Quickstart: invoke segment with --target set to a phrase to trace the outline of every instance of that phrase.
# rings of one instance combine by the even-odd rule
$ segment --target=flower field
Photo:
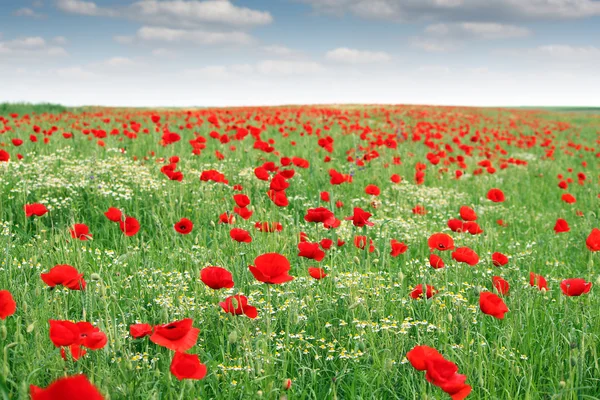
[[[535,399],[600,399],[600,302],[596,287],[600,282],[600,113],[404,106],[305,106],[299,107],[174,110],[117,109],[3,110],[0,119],[0,358],[0,398],[5,399]]]

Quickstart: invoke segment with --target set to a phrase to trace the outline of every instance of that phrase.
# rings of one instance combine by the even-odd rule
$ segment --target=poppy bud
[[[292,384],[292,380],[288,378],[289,379],[285,379],[283,383],[283,389],[285,390],[289,390],[291,388]]]
[[[228,341],[233,344],[237,342],[238,338],[238,335],[236,330],[233,330],[228,336]]]
[[[0,326],[0,337],[3,339],[1,340],[6,340],[7,336],[7,329],[5,325],[1,325],[3,326]]]
[[[398,278],[401,283],[403,281],[405,277],[403,273],[401,272],[398,273]]]
[[[100,275],[96,273],[92,273],[90,277],[91,280],[94,281],[100,281],[101,279]]]
[[[356,255],[353,259],[356,264],[360,264],[360,260]]]
[[[375,264],[378,264],[380,260],[377,258],[373,260],[374,265]]]
[[[448,321],[451,323],[453,318],[452,316],[453,315],[449,313],[447,316]]]
[[[560,380],[559,385],[561,388],[565,388],[566,387],[566,383],[565,381],[561,381]]]
[[[262,397],[263,393],[260,389],[258,392],[257,390],[257,397]]]
[[[26,331],[27,333],[31,333],[34,330],[35,326],[35,322],[32,322],[31,324],[27,326]]]

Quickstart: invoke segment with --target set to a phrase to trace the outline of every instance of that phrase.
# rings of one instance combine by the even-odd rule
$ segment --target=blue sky
[[[0,101],[50,101],[73,105],[89,104],[119,106],[220,106],[325,103],[382,103],[463,105],[543,105],[600,106],[600,0],[185,0],[2,0],[0,6]]]

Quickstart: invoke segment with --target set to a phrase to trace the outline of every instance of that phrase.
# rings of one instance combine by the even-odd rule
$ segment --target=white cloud
[[[151,53],[153,56],[158,57],[172,56],[176,53],[175,52],[169,49],[165,48],[155,48],[157,49],[153,49]]]
[[[274,55],[281,56],[289,56],[293,55],[297,52],[287,47],[279,45],[270,45],[268,46],[263,46],[262,49],[266,52]]]
[[[57,76],[61,78],[71,79],[85,79],[83,80],[94,78],[98,76],[96,74],[82,67],[69,67],[65,68],[60,68],[55,71]]]
[[[185,70],[184,73],[191,77],[207,78],[216,79],[221,79],[230,77],[231,73],[228,67],[224,66],[207,66],[205,67]]]
[[[308,75],[321,73],[327,70],[322,65],[316,62],[306,61],[272,60],[264,60],[254,65],[248,64],[236,64],[228,66],[222,65],[215,65],[185,70],[186,75],[198,78],[223,79],[230,79],[235,78],[246,79],[251,75],[255,77],[262,75],[266,76],[270,78],[276,76]]]
[[[425,30],[425,33],[437,36],[442,36],[446,39],[450,37],[461,38],[486,39],[499,39],[516,38],[529,36],[532,33],[526,28],[513,25],[495,23],[467,22],[459,23],[443,23],[428,25]]]
[[[133,36],[122,35],[118,35],[113,37],[113,38],[117,43],[124,44],[131,44],[135,41],[135,37]]]
[[[44,14],[38,13],[33,10],[34,9],[28,8],[22,8],[15,10],[13,13],[13,15],[20,17],[42,18],[46,17],[45,16]]]
[[[442,23],[432,24],[425,27],[424,36],[412,38],[410,42],[411,46],[429,52],[450,52],[464,47],[469,41],[482,40],[514,39],[528,36],[532,33],[526,28],[514,25],[496,23],[478,22],[459,22],[455,23]]]
[[[63,36],[57,36],[53,38],[52,41],[57,44],[63,45],[67,43],[67,39]]]
[[[190,30],[145,26],[138,30],[136,37],[140,40],[162,42],[177,43],[186,42],[205,45],[230,44],[248,44],[253,42],[253,38],[245,32],[214,32],[199,30]]]
[[[341,15],[349,13],[362,18],[410,21],[419,20],[458,20],[481,21],[504,21],[522,19],[566,19],[591,17],[600,15],[600,3],[596,0],[325,0],[299,0],[312,6],[317,12],[330,13]]]
[[[142,0],[125,7],[116,8],[102,7],[91,1],[77,0],[57,0],[58,8],[68,13],[92,16],[101,16],[118,17],[141,21],[147,24],[166,26],[177,28],[195,28],[204,27],[208,24],[225,25],[240,27],[251,27],[269,24],[274,20],[268,11],[260,11],[234,5],[228,0],[206,0],[202,1],[180,0]]]
[[[135,19],[165,25],[180,27],[196,27],[208,24],[222,24],[243,27],[259,26],[269,24],[273,21],[271,14],[265,11],[259,11],[233,5],[230,1],[226,0],[187,1],[181,0],[159,1],[155,0],[144,0],[133,3],[128,11]]]
[[[328,60],[341,63],[355,64],[378,63],[384,63],[390,61],[392,57],[388,53],[379,51],[374,52],[372,51],[366,51],[341,47],[327,52],[325,57]]]
[[[68,54],[64,48],[57,46],[50,46],[44,38],[37,36],[35,37],[24,37],[15,39],[10,41],[0,42],[0,54],[9,55],[13,58],[18,57],[32,57],[55,56],[64,56]]]
[[[423,50],[427,52],[436,53],[444,53],[456,50],[460,47],[460,44],[453,40],[445,39],[441,38],[421,37],[416,37],[411,39],[410,40],[410,45],[415,48]]]
[[[129,67],[137,65],[135,61],[129,58],[125,57],[113,57],[102,63],[106,66],[113,68]]]
[[[315,62],[305,61],[270,60],[266,60],[257,64],[257,71],[263,74],[288,75],[303,75],[319,73],[325,71],[325,68],[320,64]]]
[[[581,61],[600,60],[600,48],[593,46],[577,46],[563,45],[557,44],[559,45],[546,45],[537,47],[534,51],[535,54],[541,56],[569,61]]]
[[[117,15],[116,11],[111,9],[98,7],[95,3],[90,1],[74,0],[57,0],[57,6],[59,9],[68,13],[84,15],[89,16],[115,16]]]

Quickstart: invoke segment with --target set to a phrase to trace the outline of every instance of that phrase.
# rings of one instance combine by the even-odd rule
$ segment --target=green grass
[[[8,115],[13,113],[22,114],[33,113],[37,114],[48,113],[61,113],[67,111],[68,108],[59,104],[45,103],[0,103],[0,115]]]
[[[30,384],[44,387],[60,376],[84,373],[111,399],[280,399],[438,399],[446,395],[406,362],[405,354],[418,343],[436,348],[468,377],[473,399],[600,399],[600,303],[597,286],[581,297],[565,297],[559,288],[560,280],[577,276],[598,284],[598,254],[586,250],[585,237],[599,224],[598,152],[566,147],[570,141],[594,148],[598,139],[597,118],[516,110],[408,107],[387,107],[392,123],[404,122],[404,133],[426,121],[457,129],[471,126],[462,143],[475,146],[469,139],[475,133],[496,130],[531,137],[540,132],[536,144],[528,149],[501,142],[508,155],[492,152],[495,174],[471,175],[484,156],[477,151],[465,159],[468,173],[459,180],[454,179],[455,164],[442,174],[425,159],[430,150],[422,140],[401,142],[396,150],[378,147],[379,157],[362,168],[346,161],[346,151],[369,144],[360,138],[363,128],[349,132],[324,108],[303,108],[220,111],[220,116],[243,121],[238,126],[267,124],[261,140],[273,139],[281,156],[299,156],[311,161],[308,169],[297,168],[287,193],[291,205],[277,208],[265,194],[269,183],[255,179],[253,169],[268,160],[278,163],[279,157],[252,149],[251,137],[223,145],[209,137],[208,111],[197,111],[204,124],[186,128],[186,111],[160,112],[183,140],[163,148],[148,111],[103,109],[78,115],[53,106],[0,106],[12,129],[1,136],[12,162],[0,164],[0,289],[10,289],[18,306],[16,314],[0,322],[1,373],[0,392],[10,399],[27,399]],[[145,339],[135,340],[127,335],[130,323],[161,324],[188,317],[201,331],[197,345],[191,349],[209,368],[203,381],[179,381],[169,373],[172,352]],[[447,268],[435,270],[428,266],[427,238],[434,232],[448,232],[447,219],[457,217],[461,205],[473,206],[484,233],[476,236],[450,232],[458,246],[470,246],[482,259],[474,268],[454,262],[448,254],[442,254]],[[89,320],[109,336],[106,348],[89,352],[77,362],[63,360],[48,336],[48,319]],[[251,200],[252,218],[246,222],[238,217],[235,226],[250,231],[254,242],[242,245],[229,239],[230,226],[217,223],[220,213],[233,211],[232,187],[198,180],[201,172],[211,168],[224,173],[231,184],[241,184]],[[268,288],[255,280],[248,270],[256,256],[269,252],[283,253],[291,262],[294,281]],[[340,219],[351,215],[354,205],[372,213],[373,228],[355,228],[347,221],[334,231],[303,221],[307,208],[326,206]],[[492,289],[493,275],[503,276],[511,285],[505,320],[498,320],[479,311],[479,291]],[[57,264],[71,264],[84,274],[89,286],[84,291],[50,290],[38,276]],[[298,232],[306,232],[313,243],[327,237],[346,240],[346,246],[331,249],[321,263],[297,257]],[[84,128],[119,129],[133,119],[152,132],[133,139],[107,135],[104,148],[79,131]],[[207,265],[218,265],[232,271],[236,288],[216,294],[199,280],[200,270]],[[223,313],[217,303],[235,293],[244,293],[260,311],[257,320]],[[381,107],[347,111],[352,123],[394,134]],[[140,234],[128,238],[102,214],[110,207],[118,207],[141,222]],[[298,135],[309,121],[315,129],[327,126],[335,142],[331,163],[322,162],[327,154],[317,146],[315,136]],[[180,156],[183,182],[168,181],[156,158]],[[419,283],[433,284],[440,292],[429,301],[410,299],[409,292]],[[568,191],[578,199],[576,205],[562,203],[557,174],[575,177]],[[36,202],[46,203],[51,212],[40,218],[26,219],[22,205]],[[71,239],[68,229],[75,223],[87,223],[94,239],[86,242]],[[256,221],[280,221],[285,228],[279,233],[260,233],[253,228]],[[48,143],[28,141],[34,124],[45,130],[57,126]],[[545,293],[529,286],[529,271],[545,275],[551,290]],[[353,184],[329,185],[328,169],[353,174]],[[352,242],[357,233],[373,239],[376,249],[372,254],[355,248]],[[188,142],[196,132],[208,139],[201,156],[193,156]],[[176,234],[172,225],[184,216],[195,223],[191,235]],[[389,256],[391,238],[407,243],[409,250],[395,259]],[[492,203],[484,197],[493,186],[502,189],[508,198],[505,203]],[[555,160],[545,158],[544,129],[552,130]],[[376,209],[363,188],[372,182],[382,189]],[[424,185],[414,185],[415,163],[428,163]],[[507,267],[493,267],[490,255],[497,250],[511,257]],[[318,282],[307,275],[307,266],[323,266],[329,275]],[[527,159],[528,165],[499,169],[499,158]],[[557,218],[567,219],[572,231],[556,235],[552,229]],[[12,123],[11,113],[37,113],[31,122]],[[454,147],[453,157],[461,153],[448,133],[433,141]],[[400,185],[392,185],[388,177],[395,172],[404,178]],[[422,217],[410,210],[419,203],[429,211]],[[331,192],[330,205],[318,199],[322,190]],[[584,186],[576,183],[580,170],[588,176]],[[569,129],[558,131],[555,121],[571,123]],[[14,148],[9,140],[18,136],[26,143]],[[220,134],[237,122],[221,123]],[[288,377],[294,383],[289,391],[282,388]],[[221,162],[214,156],[217,149],[226,156]],[[401,157],[402,165],[391,165],[394,156]],[[290,135],[285,139],[278,130],[282,125]],[[71,140],[60,136],[65,131],[75,133]],[[496,225],[498,218],[507,221],[507,228]],[[276,114],[285,122],[271,125]],[[334,204],[338,199],[345,203],[339,210]]]

